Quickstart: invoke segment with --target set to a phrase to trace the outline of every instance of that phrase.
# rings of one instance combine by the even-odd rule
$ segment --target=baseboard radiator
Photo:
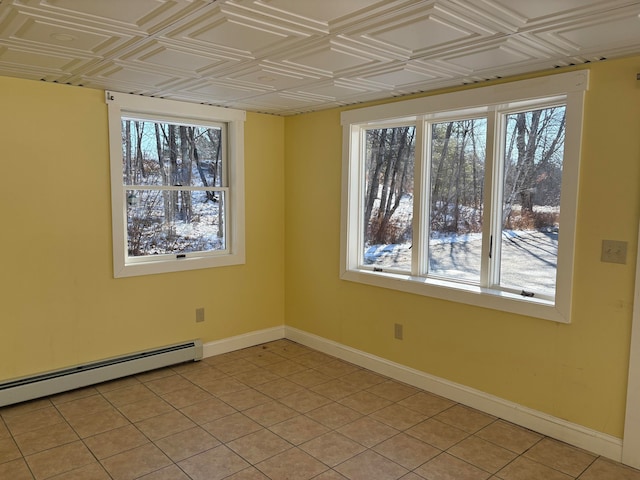
[[[190,361],[196,361],[202,359],[203,351],[202,343],[200,339],[178,344],[176,344],[98,361],[86,364],[15,379],[0,383],[0,407],[55,394],[164,367]]]

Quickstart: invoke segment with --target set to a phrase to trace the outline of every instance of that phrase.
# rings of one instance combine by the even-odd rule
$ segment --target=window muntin
[[[344,128],[343,221],[341,248],[343,263],[341,278],[348,280],[563,322],[570,322],[573,251],[583,104],[588,84],[588,71],[575,72],[358,109],[342,112],[342,123]],[[509,115],[525,113],[532,117],[534,112],[548,113],[565,111],[564,148],[556,148],[555,157],[562,157],[562,164],[556,163],[554,174],[561,172],[562,238],[558,237],[560,205],[553,205],[552,226],[545,228],[543,237],[548,243],[536,239],[534,258],[553,272],[553,262],[557,257],[555,279],[552,272],[544,281],[536,275],[536,265],[523,272],[508,250],[510,229],[503,227],[505,180],[509,175],[505,158],[508,134]],[[411,259],[411,267],[401,270],[363,263],[363,200],[364,196],[363,131],[379,127],[396,128],[413,122],[416,126]],[[480,261],[455,251],[451,262],[455,269],[440,268],[435,264],[437,243],[431,232],[433,174],[432,158],[439,150],[433,146],[434,126],[444,128],[449,122],[482,121],[486,118],[486,126],[476,123],[473,128],[479,132],[486,130],[486,146],[481,149],[482,140],[475,136],[476,146],[473,155],[463,155],[469,167],[474,165],[467,159],[475,157],[476,186],[482,185],[483,203],[477,207],[479,220],[469,230],[480,230],[481,242],[472,249],[480,254]],[[468,240],[470,233],[456,231],[456,240]],[[545,146],[551,147],[553,132],[549,128]],[[460,269],[461,259],[468,263]],[[475,265],[475,269],[468,268],[469,261]]]
[[[231,265],[244,262],[243,128],[244,112],[233,110],[106,92],[109,109],[114,247],[114,273],[115,277]]]

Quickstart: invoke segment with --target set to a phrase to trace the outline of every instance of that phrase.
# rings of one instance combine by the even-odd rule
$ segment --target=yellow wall
[[[2,185],[0,189],[0,251],[4,257],[0,269],[0,380],[20,376],[194,338],[201,338],[206,342],[284,324],[284,120],[279,117],[248,113],[245,129],[247,141],[245,145],[247,265],[141,277],[113,279],[107,115],[103,91],[0,77],[0,122]],[[195,308],[205,307],[206,322],[195,324]]]
[[[640,89],[635,74],[640,71],[640,57],[591,64],[591,85],[586,102],[577,227],[576,261],[572,325],[566,325],[343,281],[339,279],[341,167],[341,142],[340,109],[286,118],[286,324],[332,340],[620,438],[623,428],[637,240],[640,160]],[[627,265],[600,263],[600,245],[603,238],[629,241],[629,255]],[[393,323],[404,323],[404,341],[393,340]]]
[[[347,282],[339,280],[341,157],[340,109],[285,118],[248,113],[245,129],[247,264],[240,266],[121,279],[112,277],[110,199],[106,108],[102,91],[0,77],[0,138],[2,142],[1,233],[0,380],[198,337],[205,342],[286,324],[621,438],[625,401],[640,187],[640,89],[634,75],[640,70],[640,57],[591,64],[591,88],[587,95],[578,213],[573,324],[565,325]],[[627,266],[599,262],[601,239],[627,240],[630,248]],[[393,323],[402,321],[406,340],[393,340]],[[202,325],[194,323],[196,307],[205,307],[207,319]]]

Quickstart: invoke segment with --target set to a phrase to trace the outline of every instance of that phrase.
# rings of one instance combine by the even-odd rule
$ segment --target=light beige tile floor
[[[265,480],[396,480],[640,480],[640,472],[467,407],[366,370],[284,339],[271,343],[123,379],[0,409],[0,480],[134,480]]]

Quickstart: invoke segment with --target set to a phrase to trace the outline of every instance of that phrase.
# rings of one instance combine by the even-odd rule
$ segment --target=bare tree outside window
[[[366,131],[366,157],[365,161],[366,181],[364,204],[364,259],[365,263],[402,269],[410,269],[411,265],[410,249],[412,238],[415,138],[415,125],[389,128],[371,129]]]
[[[506,127],[504,163],[504,178],[502,212],[502,232],[500,248],[500,284],[506,288],[527,289],[527,272],[533,272],[537,277],[536,285],[537,293],[554,295],[556,279],[558,234],[560,229],[560,206],[565,136],[566,106],[558,106],[506,115]]]
[[[343,133],[343,175],[340,279],[554,321],[569,323],[571,318],[578,189],[583,115],[589,72],[579,71],[461,90],[343,111],[340,116]]]
[[[483,206],[486,133],[486,118],[468,119],[432,124],[431,129],[431,176],[429,252],[429,270],[430,274],[478,282],[480,277]]]
[[[122,118],[123,145],[123,181],[126,196],[128,247],[128,255],[133,257],[166,254],[174,254],[225,249],[225,174],[222,158],[222,142],[224,137],[222,128],[164,123],[136,119]]]
[[[554,295],[555,287],[566,107],[558,106],[504,115],[504,157],[497,167],[503,169],[502,202],[502,224],[493,250],[499,260],[494,282],[502,287],[527,291],[534,287],[538,294]],[[429,189],[428,275],[479,284],[481,275],[485,206],[485,173],[487,134],[487,117],[479,117],[430,124]],[[411,267],[414,174],[415,162],[415,125],[365,129],[365,187],[363,203],[364,263],[375,267],[409,271]]]

